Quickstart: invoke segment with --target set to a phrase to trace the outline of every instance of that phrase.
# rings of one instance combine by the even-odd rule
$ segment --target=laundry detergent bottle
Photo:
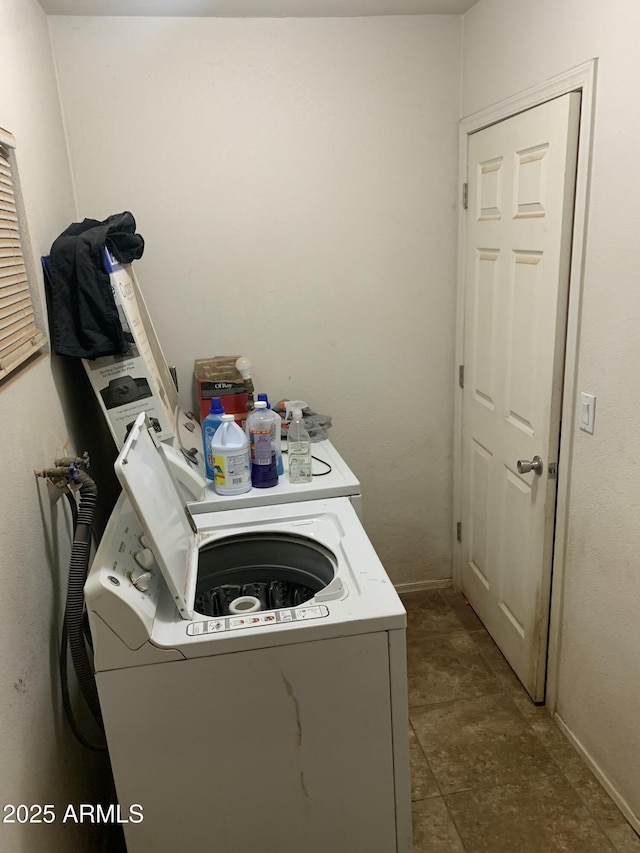
[[[251,469],[248,438],[241,427],[236,423],[232,414],[224,414],[222,418],[222,422],[212,438],[211,447],[214,471],[214,488],[217,494],[228,495],[240,494],[249,491],[251,487]]]
[[[207,479],[214,480],[215,476],[211,448],[211,443],[215,433],[221,425],[223,416],[225,413],[220,397],[213,397],[211,401],[209,414],[206,416],[202,424],[203,447],[206,473]]]
[[[273,412],[274,416],[273,425],[273,432],[272,439],[276,454],[276,459],[277,471],[280,478],[284,473],[284,469],[282,453],[282,441],[281,437],[282,419],[277,412]],[[265,401],[267,409],[272,411],[270,405],[267,393],[259,393],[256,399]]]
[[[256,400],[254,409],[250,414],[248,420],[248,432],[250,444],[251,470],[251,481],[253,486],[257,488],[269,488],[277,485],[278,481],[277,463],[275,447],[273,441],[275,412],[267,408],[265,400]]]

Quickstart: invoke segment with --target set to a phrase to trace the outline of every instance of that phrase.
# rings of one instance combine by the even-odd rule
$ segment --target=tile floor
[[[460,595],[451,589],[405,594],[402,598],[408,613],[407,638],[412,781],[414,853],[607,853],[640,853],[640,839],[547,713],[533,704],[477,617]]]

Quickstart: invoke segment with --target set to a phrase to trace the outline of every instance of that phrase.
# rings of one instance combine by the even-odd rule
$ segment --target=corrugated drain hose
[[[97,500],[97,486],[90,476],[78,466],[85,461],[78,458],[55,459],[55,467],[34,473],[49,480],[64,491],[71,509],[73,524],[73,537],[60,650],[60,675],[63,706],[69,724],[76,738],[87,748],[94,751],[106,751],[106,745],[97,745],[90,742],[82,733],[73,712],[68,681],[68,654],[69,650],[82,695],[100,729],[104,731],[92,661],[90,657],[84,600],[84,590],[90,559],[93,521]],[[75,491],[79,492],[79,504],[74,495]]]
[[[97,488],[95,482],[84,471],[77,471],[80,498],[74,528],[74,535],[70,563],[66,602],[61,645],[61,673],[66,671],[67,649],[68,645],[81,692],[94,718],[101,729],[103,725],[93,668],[84,635],[84,587],[89,567],[93,521],[97,499]],[[81,741],[89,748],[99,748],[88,743],[84,737],[80,736]],[[79,731],[75,731],[76,736],[79,737]]]

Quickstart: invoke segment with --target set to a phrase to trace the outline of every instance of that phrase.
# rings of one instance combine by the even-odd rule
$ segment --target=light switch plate
[[[579,409],[578,416],[580,429],[593,435],[594,431],[596,396],[584,392],[580,392],[579,401]]]

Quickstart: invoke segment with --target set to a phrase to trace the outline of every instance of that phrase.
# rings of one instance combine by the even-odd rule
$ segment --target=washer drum
[[[303,604],[328,585],[335,577],[337,565],[335,554],[312,539],[285,533],[256,533],[229,537],[217,540],[200,551],[195,607],[198,612],[208,617],[218,617],[230,614],[230,605],[238,598],[249,596],[259,600],[261,611]]]

